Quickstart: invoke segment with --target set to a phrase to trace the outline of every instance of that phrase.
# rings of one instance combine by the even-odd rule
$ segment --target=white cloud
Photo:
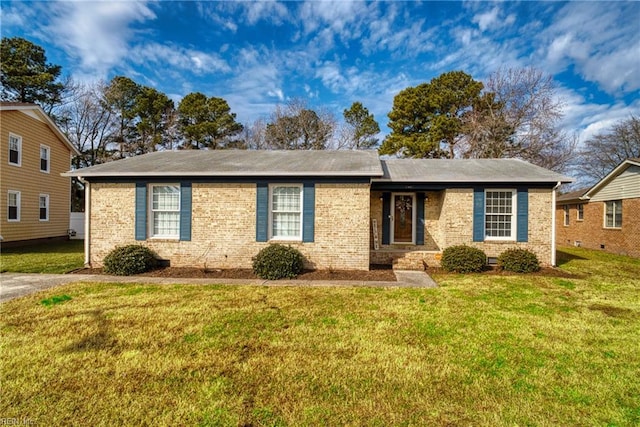
[[[424,19],[413,20],[412,25],[405,26],[404,17],[392,13],[386,16],[381,17],[370,24],[369,31],[369,36],[364,38],[362,42],[363,49],[365,53],[388,51],[395,56],[401,56],[405,58],[412,58],[422,53],[429,52],[435,50],[434,40],[439,29],[438,27],[427,28]],[[399,22],[394,22],[397,16]]]
[[[208,53],[171,44],[164,45],[156,43],[150,43],[134,46],[130,51],[130,61],[135,64],[152,68],[154,64],[163,66],[160,70],[164,72],[167,66],[180,70],[187,70],[199,75],[208,74],[212,74],[221,72],[225,73],[232,70],[226,61],[216,54]]]
[[[312,1],[302,3],[299,13],[299,18],[302,23],[307,34],[317,31],[320,28],[329,28],[331,32],[339,35],[344,38],[351,38],[351,30],[361,13],[366,12],[367,7],[364,2],[344,1],[340,2],[328,1]]]
[[[636,2],[627,3],[623,2],[582,2],[566,4],[555,16],[554,20],[537,38],[538,48],[537,55],[545,61],[544,66],[553,73],[562,72],[570,66],[586,80],[597,83],[602,89],[615,96],[632,93],[640,88],[640,33],[638,25],[640,21],[640,8]]]
[[[332,91],[337,93],[342,91],[345,87],[347,82],[342,73],[338,64],[334,62],[329,62],[329,61],[315,68],[317,69],[315,77],[320,78],[324,86],[328,88]]]
[[[276,97],[281,102],[285,100],[284,94],[282,90],[282,89],[277,88],[279,89],[273,90],[271,90],[267,91],[267,94],[272,97]]]
[[[224,6],[229,4],[233,5],[236,3],[210,2],[194,2],[199,14],[213,23],[216,27],[220,27],[228,30],[233,33],[237,32],[238,28],[238,24],[231,19],[221,16],[220,9],[225,9]]]
[[[117,2],[97,1],[95,2],[60,2],[37,5],[39,13],[50,15],[48,24],[42,28],[42,37],[63,48],[69,56],[79,61],[77,72],[104,77],[111,68],[121,63],[129,54],[129,44],[136,34],[136,30],[131,27],[133,23],[156,19],[156,15],[145,1]]]
[[[288,19],[289,12],[285,5],[277,1],[272,1],[267,0],[263,1],[249,1],[238,3],[243,6],[245,10],[245,18],[248,24],[251,25],[255,24],[260,21],[266,21],[276,25],[280,25]]]
[[[273,112],[277,104],[285,101],[287,97],[284,82],[285,68],[284,64],[286,60],[282,52],[276,51],[263,47],[249,47],[241,49],[235,54],[237,60],[233,65],[233,72],[228,79],[222,80],[215,83],[216,90],[224,92],[217,94],[227,100],[233,111],[237,113],[240,120],[247,123],[257,119],[266,117]]]
[[[562,121],[562,126],[569,134],[573,133],[577,134],[580,144],[596,134],[610,128],[614,123],[627,118],[631,115],[637,115],[640,110],[640,98],[629,104],[620,101],[612,103],[597,103],[587,99],[579,93],[571,89],[560,87],[557,92],[562,98],[565,103],[564,111],[564,117]]]
[[[6,32],[6,27],[24,27],[26,22],[31,18],[36,18],[32,8],[24,7],[20,7],[23,6],[19,3],[13,7],[9,7],[4,5],[0,10],[0,21]]]
[[[472,22],[477,23],[479,28],[483,32],[490,28],[495,26],[499,24],[499,18],[500,12],[497,6],[490,10],[490,11],[478,14],[473,17]]]

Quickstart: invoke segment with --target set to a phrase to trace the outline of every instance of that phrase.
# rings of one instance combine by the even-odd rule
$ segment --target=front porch
[[[428,267],[439,267],[442,250],[438,241],[442,240],[441,231],[442,226],[440,222],[445,194],[444,190],[424,189],[413,186],[393,188],[393,191],[372,191],[370,204],[371,220],[371,226],[369,264],[374,265],[384,265],[391,266],[395,270],[406,270],[423,271]]]

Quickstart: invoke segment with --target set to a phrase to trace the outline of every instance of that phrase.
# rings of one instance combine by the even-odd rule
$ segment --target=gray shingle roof
[[[556,202],[578,201],[582,200],[580,198],[585,195],[585,194],[589,189],[589,187],[585,188],[562,194],[557,197]]]
[[[262,176],[285,177],[316,176],[333,177],[344,176],[373,178],[373,182],[383,183],[388,182],[401,183],[405,182],[424,183],[513,182],[542,183],[571,182],[570,178],[520,160],[510,159],[400,159],[380,160],[375,151],[352,151],[248,150],[182,150],[150,153],[68,172],[64,176],[97,177],[255,177]]]
[[[222,150],[184,150],[182,151],[166,151],[152,153],[67,172],[66,176],[96,177],[157,176],[175,177],[202,176],[220,177],[267,176],[360,176],[365,177],[382,176],[382,169],[376,151],[308,151],[292,150],[288,151]]]
[[[392,182],[396,183],[411,182],[454,183],[479,182],[489,183],[494,182],[506,183],[511,182],[543,183],[572,182],[573,179],[521,160],[513,159],[391,159],[382,161],[384,176],[373,180],[375,182]]]

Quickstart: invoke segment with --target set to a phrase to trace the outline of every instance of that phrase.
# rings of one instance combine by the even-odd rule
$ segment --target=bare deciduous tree
[[[86,167],[105,162],[110,159],[109,145],[117,128],[117,118],[104,103],[104,92],[106,87],[103,82],[90,85],[76,85],[71,100],[58,110],[59,125],[68,138],[81,154],[73,159],[74,168]]]
[[[553,78],[534,68],[516,68],[514,69],[501,69],[492,74],[487,81],[483,95],[464,117],[465,141],[459,146],[463,157],[487,157],[491,158],[510,157],[520,158],[541,166],[561,171],[566,169],[575,147],[576,139],[559,129],[559,123],[563,116],[563,101],[559,99]]]
[[[267,123],[265,119],[259,118],[252,123],[245,125],[243,130],[242,137],[245,142],[248,149],[261,150],[270,148],[267,143],[266,138],[266,131]]]
[[[628,158],[640,158],[640,117],[632,115],[629,118],[618,121],[609,129],[603,132],[596,134],[586,141],[583,148],[579,154],[579,171],[591,180],[596,181],[602,179],[621,163]]]
[[[309,108],[304,100],[295,99],[283,106],[277,106],[265,129],[265,142],[267,147],[271,149],[326,149],[332,138],[336,125],[336,120],[333,114],[324,110],[317,112]]]

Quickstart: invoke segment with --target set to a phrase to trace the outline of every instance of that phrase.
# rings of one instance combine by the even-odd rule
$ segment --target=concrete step
[[[408,252],[394,257],[392,261],[392,266],[393,270],[404,270],[425,271],[426,264],[423,255],[419,253],[414,253]]]

